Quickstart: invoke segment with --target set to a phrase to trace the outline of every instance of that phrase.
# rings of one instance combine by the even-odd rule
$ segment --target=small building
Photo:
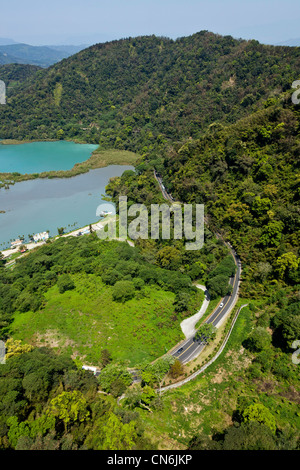
[[[82,367],[83,370],[87,370],[93,372],[94,375],[99,375],[97,374],[99,371],[97,367],[84,365]]]
[[[42,241],[46,241],[49,237],[49,233],[47,232],[40,232],[42,233],[35,234],[33,237],[33,238],[35,242]]]
[[[11,243],[11,248],[13,249],[17,247],[22,245],[23,241],[19,239],[16,240],[12,242]]]
[[[106,217],[107,215],[111,215],[112,213],[113,212],[105,211],[101,211],[100,213],[100,217]]]

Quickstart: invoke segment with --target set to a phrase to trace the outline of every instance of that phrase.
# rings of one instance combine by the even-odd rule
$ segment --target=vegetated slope
[[[167,253],[158,251],[157,263],[147,261],[138,250],[125,243],[100,241],[94,233],[93,235],[81,237],[63,237],[18,260],[12,271],[0,266],[0,318],[1,338],[12,332],[20,337],[36,344],[37,336],[47,337],[47,331],[54,332],[54,336],[66,337],[78,355],[86,357],[88,361],[97,364],[101,348],[108,347],[116,359],[125,359],[135,364],[143,358],[148,357],[154,359],[165,353],[165,347],[172,348],[183,336],[179,325],[184,317],[194,314],[201,303],[201,293],[191,283],[193,260],[197,268],[198,254],[190,256],[190,264],[184,273],[176,269],[175,263],[181,265],[181,253],[176,249],[173,258]],[[224,256],[224,249],[216,247],[213,268],[220,256]],[[62,350],[69,345],[60,344]],[[160,338],[156,337],[160,330]]]
[[[164,183],[175,198],[185,202],[205,203],[206,213],[210,220],[210,225],[230,239],[241,256],[243,263],[241,294],[249,304],[240,314],[225,350],[216,362],[193,382],[163,396],[163,405],[151,414],[140,412],[158,443],[173,437],[172,448],[188,443],[189,450],[215,449],[236,450],[299,449],[299,365],[292,358],[298,354],[293,346],[300,336],[299,257],[300,214],[299,209],[299,107],[291,105],[291,94],[281,100],[268,100],[260,111],[228,127],[214,126],[202,139],[188,139],[185,144],[176,144],[164,160],[147,158],[136,167],[136,174],[128,172],[110,182],[106,191],[115,199],[125,193],[130,201],[144,200],[145,194],[154,194],[158,187],[153,175],[154,165],[164,178]],[[130,393],[126,392],[123,407],[130,402]],[[203,249],[209,252],[209,240],[206,236]],[[189,374],[196,369],[190,363]],[[247,303],[242,298],[239,304]],[[217,270],[223,267],[221,262]]]
[[[223,37],[204,31],[194,35],[174,40],[155,36],[132,38],[95,45],[40,72],[20,91],[8,94],[7,105],[0,110],[0,133],[2,138],[38,139],[57,138],[59,129],[61,138],[77,138],[105,146],[153,153],[164,148],[169,142],[188,137],[199,137],[204,129],[214,121],[232,122],[256,109],[258,103],[270,96],[289,88],[300,72],[300,52],[298,48],[266,46],[254,41],[235,40],[230,36]]]
[[[11,93],[9,88],[15,87],[14,86],[23,82],[30,77],[31,77],[41,68],[35,65],[11,64],[7,64],[0,67],[0,80],[4,81],[6,85],[7,89],[7,93]]]
[[[19,59],[10,55],[9,55],[5,52],[0,52],[0,65],[15,63],[19,63]]]
[[[6,364],[0,367],[0,450],[20,449],[25,450],[105,450],[122,450],[150,448],[144,434],[144,428],[137,413],[127,412],[120,414],[116,411],[116,400],[98,392],[98,380],[89,372],[78,369],[78,365],[64,354],[58,357],[54,352],[46,348],[31,350],[30,345],[21,345],[16,341],[12,341],[9,346],[9,358]],[[131,382],[131,375],[125,370],[119,368],[112,369],[105,382],[110,385],[114,393]]]
[[[242,283],[242,292],[247,295],[267,294],[272,285],[279,283],[295,286],[300,283],[299,270],[300,221],[299,197],[300,142],[299,138],[300,118],[299,106],[292,105],[290,93],[280,100],[268,100],[263,109],[229,127],[212,130],[200,139],[190,139],[170,152],[163,162],[157,161],[166,186],[176,199],[186,202],[204,203],[206,212],[216,230],[220,230],[236,248],[243,261],[244,269],[243,277],[247,282]],[[143,168],[147,170],[147,162]]]

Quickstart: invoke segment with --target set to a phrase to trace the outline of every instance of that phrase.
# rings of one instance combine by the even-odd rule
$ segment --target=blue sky
[[[35,45],[44,44],[88,44],[132,36],[155,34],[175,38],[192,34],[204,29],[224,35],[226,34],[247,39],[253,38],[265,43],[275,44],[293,38],[300,38],[300,4],[299,0],[174,0],[9,0],[0,6],[0,37],[6,37]]]

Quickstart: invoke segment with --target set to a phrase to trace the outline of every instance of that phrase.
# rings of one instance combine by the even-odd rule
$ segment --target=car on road
[[[178,354],[183,351],[183,347],[182,347],[178,349],[176,353],[177,354]]]
[[[222,301],[219,306],[221,309],[224,305],[224,303]]]

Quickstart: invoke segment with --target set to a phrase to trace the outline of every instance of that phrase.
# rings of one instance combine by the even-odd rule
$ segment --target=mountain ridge
[[[56,139],[58,130],[62,129],[64,137],[97,143],[105,147],[121,148],[127,150],[153,152],[161,151],[170,142],[188,137],[198,137],[213,121],[228,124],[253,111],[265,100],[286,90],[300,74],[300,51],[296,48],[268,46],[262,45],[257,41],[236,40],[229,36],[216,35],[207,31],[202,31],[194,35],[173,40],[168,38],[153,36],[143,36],[96,44],[39,72],[29,80],[20,92],[8,94],[7,105],[0,110],[1,121],[8,125],[0,124],[0,132],[3,138],[33,139]],[[18,122],[22,111],[22,123]]]
[[[86,45],[76,46],[71,45],[53,46],[34,46],[24,43],[18,43],[14,42],[10,44],[2,44],[0,38],[0,65],[14,63],[35,65],[46,68],[79,51],[86,47]]]

